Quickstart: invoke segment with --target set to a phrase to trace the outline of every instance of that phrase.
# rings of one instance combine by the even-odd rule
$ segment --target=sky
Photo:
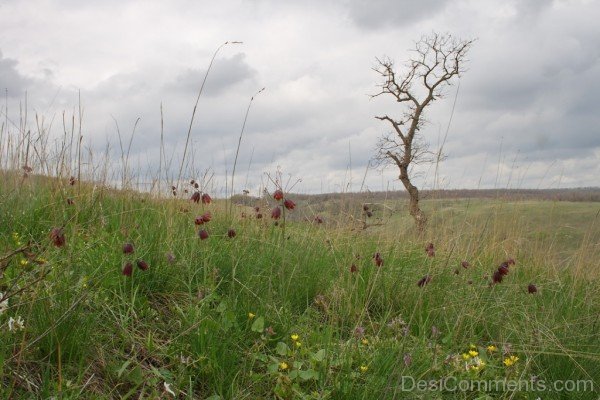
[[[0,119],[9,119],[13,134],[26,96],[30,129],[36,126],[34,115],[45,122],[52,147],[63,135],[62,116],[74,114],[81,103],[84,146],[99,154],[109,148],[110,165],[120,165],[118,128],[126,144],[137,122],[130,152],[130,164],[137,175],[156,174],[160,158],[161,104],[165,154],[171,162],[171,175],[177,175],[196,98],[213,53],[226,41],[244,42],[223,46],[217,54],[198,105],[191,133],[190,156],[194,166],[185,178],[198,178],[207,171],[215,191],[222,192],[233,168],[238,141],[250,100],[263,86],[265,90],[253,98],[244,129],[236,168],[235,191],[256,191],[279,173],[294,191],[305,193],[402,189],[395,166],[372,166],[377,139],[391,130],[389,125],[373,117],[384,114],[401,116],[403,109],[390,98],[375,97],[382,78],[373,70],[379,57],[393,60],[400,76],[417,39],[434,32],[476,41],[468,54],[464,73],[425,111],[426,122],[420,133],[433,151],[442,151],[446,158],[437,165],[421,165],[411,170],[420,188],[547,188],[600,186],[600,6],[600,0],[423,0],[334,0],[158,1],[0,0],[0,87],[3,92]]]

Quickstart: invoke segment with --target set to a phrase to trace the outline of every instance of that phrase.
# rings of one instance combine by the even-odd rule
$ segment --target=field
[[[600,387],[600,202],[493,199],[428,199],[422,206],[431,217],[426,233],[416,233],[400,199],[377,200],[293,198],[297,204],[274,221],[270,211],[282,201],[269,196],[243,206],[222,200],[191,202],[192,184],[188,193],[162,199],[131,191],[120,191],[72,180],[2,172],[0,190],[0,398],[78,398],[301,399],[572,399],[598,399]],[[531,385],[529,389],[508,386],[457,388],[458,383],[491,381]]]

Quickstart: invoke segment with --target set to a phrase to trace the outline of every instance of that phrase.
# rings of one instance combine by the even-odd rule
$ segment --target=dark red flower
[[[53,243],[56,247],[61,247],[65,245],[66,241],[66,239],[62,228],[61,228],[56,227],[52,229],[50,233],[50,237]]]
[[[273,209],[271,214],[271,218],[276,220],[280,218],[281,216],[281,208],[278,206]]]
[[[138,268],[144,271],[146,271],[149,267],[148,263],[146,261],[139,259],[141,260],[137,260],[137,264]]]
[[[432,279],[430,275],[426,275],[417,282],[417,284],[419,287],[423,287],[428,284],[431,280]]]
[[[425,250],[428,256],[429,257],[433,257],[435,256],[435,252],[433,243],[429,243],[426,247]]]
[[[201,198],[200,192],[194,192],[192,196],[191,195],[191,200],[196,203],[200,203],[199,202]]]
[[[296,206],[295,202],[289,199],[286,199],[284,202],[284,204],[285,208],[289,210],[293,210]]]
[[[282,190],[278,189],[273,193],[273,198],[278,201],[282,200],[283,198],[283,194]]]
[[[503,274],[498,270],[499,271],[495,271],[492,277],[492,282],[495,283],[501,283],[503,278]]]
[[[236,235],[236,231],[232,228],[230,228],[227,233],[228,237],[230,238],[234,238]]]
[[[365,204],[363,206],[363,211],[367,211],[369,210],[369,206]]]
[[[202,196],[202,203],[205,204],[210,204],[212,200],[212,198],[207,193],[203,193]]]
[[[204,224],[205,220],[204,222],[203,216],[197,216],[194,221],[195,225],[200,225]]]
[[[372,214],[373,215],[371,211],[367,211],[366,214],[366,216],[370,218],[371,216],[372,218]]]
[[[324,221],[322,217],[320,216],[316,216],[314,219],[315,222],[319,224],[322,224]]]
[[[254,211],[258,213],[260,211],[260,207],[256,206],[254,207]]]
[[[130,262],[126,262],[128,263],[125,263],[122,270],[122,274],[129,277],[132,275],[133,267],[132,263]]]
[[[198,234],[201,240],[204,240],[208,238],[209,236],[207,231],[205,230],[200,230]]]
[[[130,254],[134,252],[134,247],[132,243],[125,243],[123,246],[123,253],[126,254]]]
[[[497,272],[504,276],[506,276],[508,274],[509,270],[508,265],[502,265],[498,268]]]
[[[528,293],[533,294],[537,292],[538,290],[535,284],[532,283],[528,285]]]
[[[71,176],[69,180],[69,184],[72,186],[75,185],[76,181],[76,178],[72,176]]]
[[[373,258],[376,266],[379,267],[383,266],[384,262],[383,258],[382,258],[380,253],[378,252],[374,254]]]
[[[505,262],[509,265],[515,265],[516,263],[514,259],[512,258],[510,258]]]
[[[212,215],[211,213],[207,211],[201,217],[203,221],[204,222],[206,223],[211,221],[212,217]]]
[[[354,264],[352,264],[350,268],[350,272],[352,273],[356,273],[358,271],[358,267]]]
[[[67,204],[70,205],[74,205],[74,200],[70,198],[67,199]]]
[[[257,213],[256,218],[258,219],[262,219],[263,216],[262,213]]]
[[[193,178],[190,182],[190,185],[194,185],[196,183],[194,179]]]
[[[470,263],[467,261],[464,260],[461,262],[461,266],[466,269],[470,266]]]
[[[198,182],[194,183],[194,188],[197,189],[199,188],[199,184],[197,183]]]

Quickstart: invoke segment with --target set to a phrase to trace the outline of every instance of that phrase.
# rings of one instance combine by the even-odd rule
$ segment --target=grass
[[[364,230],[358,222],[363,212],[360,204],[320,210],[324,224],[314,223],[310,205],[301,202],[276,225],[268,216],[276,201],[263,198],[261,220],[251,207],[237,207],[230,218],[226,202],[194,203],[185,198],[159,199],[144,194],[33,176],[23,180],[15,173],[3,172],[0,190],[0,289],[9,304],[0,317],[0,398],[134,398],[245,399],[268,398],[300,399],[481,398],[597,398],[600,385],[600,299],[598,203],[494,200],[429,200],[423,205],[432,217],[427,233],[417,236],[400,200],[371,205],[376,223]],[[571,392],[530,392],[522,390],[402,391],[402,377],[431,380],[444,378],[476,380],[513,379],[545,381],[584,380],[589,387]],[[511,257],[516,261],[500,284],[489,285],[495,269]],[[67,243],[57,248],[49,236],[54,227],[62,227]],[[194,218],[210,210],[213,220],[195,227]],[[23,328],[8,329],[8,319],[23,319]],[[122,274],[122,266],[131,261],[134,266],[131,278]],[[150,266],[146,272],[136,267],[137,260],[145,260]],[[384,264],[377,268],[372,258],[379,251]],[[133,254],[123,254],[124,243],[133,243]],[[430,258],[424,249],[431,241],[436,253]],[[208,240],[198,238],[198,229],[207,229]],[[421,287],[416,283],[428,275],[432,281]],[[511,355],[519,358],[512,366],[504,365]],[[537,293],[528,293],[528,284],[535,284]],[[236,237],[229,238],[228,229],[235,229]]]

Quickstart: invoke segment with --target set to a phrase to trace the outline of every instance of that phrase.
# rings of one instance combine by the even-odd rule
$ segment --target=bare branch
[[[372,69],[381,76],[382,83],[377,86],[381,89],[372,98],[387,95],[392,96],[397,103],[401,103],[402,118],[394,118],[387,115],[375,116],[377,120],[386,121],[393,127],[394,131],[381,137],[377,144],[375,160],[379,163],[393,163],[399,168],[399,178],[409,193],[410,197],[410,213],[414,217],[419,229],[423,228],[427,219],[418,206],[419,191],[413,184],[409,175],[411,165],[430,162],[435,158],[435,154],[429,151],[427,142],[418,134],[425,121],[424,116],[425,109],[433,101],[443,96],[443,90],[452,83],[453,79],[464,72],[463,66],[466,61],[466,55],[475,40],[463,41],[452,36],[434,33],[429,36],[424,36],[416,43],[413,50],[415,54],[405,66],[404,72],[397,72],[392,61],[388,59],[376,59],[378,66]],[[421,90],[415,90],[412,85],[419,86]]]

